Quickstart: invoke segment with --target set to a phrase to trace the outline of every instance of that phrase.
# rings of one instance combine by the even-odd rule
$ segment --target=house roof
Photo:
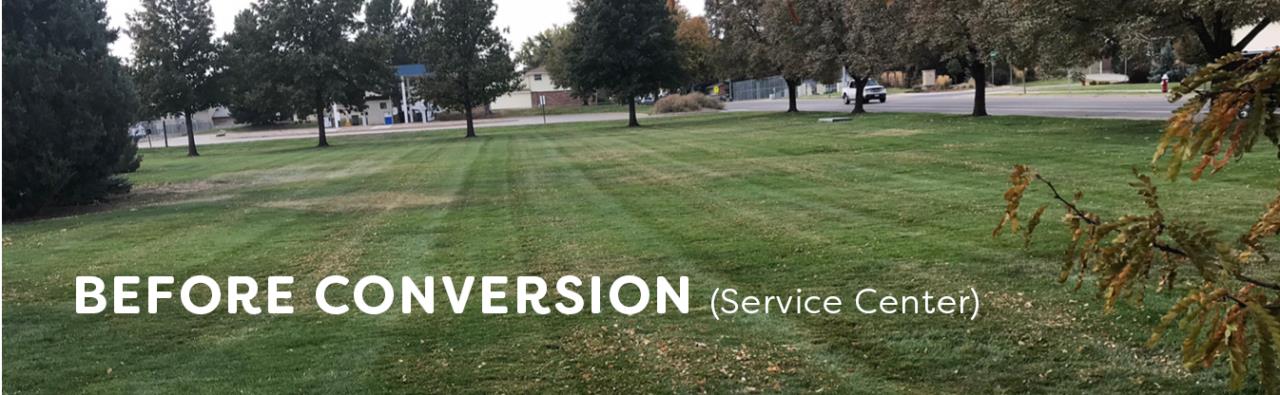
[[[545,66],[539,66],[532,69],[530,69],[524,72],[524,75],[527,76],[534,74],[547,74],[547,72]]]

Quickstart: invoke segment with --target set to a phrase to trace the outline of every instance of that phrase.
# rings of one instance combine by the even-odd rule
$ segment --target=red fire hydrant
[[[1167,94],[1169,91],[1169,78],[1167,73],[1162,76],[1161,86],[1162,92]]]

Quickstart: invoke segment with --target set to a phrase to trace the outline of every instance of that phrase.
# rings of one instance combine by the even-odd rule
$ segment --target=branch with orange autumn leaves
[[[1063,220],[1071,235],[1058,282],[1066,282],[1075,272],[1078,290],[1091,272],[1098,280],[1097,288],[1109,313],[1125,295],[1141,303],[1151,272],[1161,271],[1158,292],[1176,288],[1179,269],[1194,269],[1199,281],[1183,282],[1192,288],[1165,313],[1147,345],[1155,347],[1176,321],[1183,334],[1181,355],[1184,367],[1191,369],[1209,368],[1224,355],[1229,363],[1231,389],[1243,389],[1252,356],[1258,357],[1258,382],[1265,393],[1280,394],[1280,283],[1261,279],[1249,272],[1270,262],[1264,241],[1280,234],[1280,195],[1271,201],[1248,232],[1231,242],[1218,238],[1218,231],[1196,221],[1168,221],[1160,205],[1157,189],[1149,177],[1133,170],[1138,181],[1131,183],[1151,211],[1146,215],[1126,215],[1110,221],[1081,208],[1082,192],[1067,200],[1052,182],[1021,164],[1010,175],[1011,186],[1005,193],[1006,210],[992,237],[1006,230],[1022,234],[1026,246],[1049,204],[1041,205],[1022,228],[1018,211],[1035,180],[1045,184],[1066,211]],[[1153,166],[1168,158],[1166,176],[1173,181],[1193,158],[1199,157],[1188,177],[1197,181],[1208,171],[1215,174],[1251,150],[1263,135],[1280,148],[1280,117],[1275,113],[1280,104],[1280,50],[1250,56],[1238,54],[1227,55],[1184,81],[1171,98],[1172,102],[1191,95],[1170,120],[1152,159]]]

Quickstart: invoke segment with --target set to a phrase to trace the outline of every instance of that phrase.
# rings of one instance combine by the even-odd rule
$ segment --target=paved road
[[[317,129],[313,128],[289,129],[244,132],[226,132],[221,138],[211,132],[196,134],[196,146],[259,141],[295,139],[317,139]],[[325,132],[327,137],[397,133],[437,130],[458,129],[465,128],[465,121],[439,121],[428,123],[402,124],[339,128],[338,130],[329,129]],[[599,113],[595,114],[578,114],[547,116],[546,120],[547,124],[604,121],[617,121],[625,124],[628,117],[628,113]],[[539,125],[545,122],[541,116],[475,120],[475,128]],[[140,149],[163,148],[163,143],[160,137],[152,134],[150,144],[146,138],[139,141]],[[185,147],[187,142],[185,136],[180,137],[170,136],[169,141],[170,147]],[[646,114],[637,114],[643,124],[643,119],[653,117]]]
[[[1139,119],[1167,119],[1178,105],[1169,103],[1163,95],[1155,94],[1135,95],[1113,94],[1022,95],[1002,90],[997,90],[987,95],[987,112],[992,115],[1023,115],[1067,117]],[[959,114],[972,113],[973,95],[971,91],[966,92],[907,94],[890,95],[886,104],[872,103],[865,106],[868,112],[917,112]],[[725,107],[730,111],[784,111],[787,107],[787,100],[757,100],[730,103]],[[801,111],[811,111],[849,112],[852,105],[844,105],[841,99],[800,99],[797,104]]]
[[[1162,95],[1073,94],[1067,95],[1023,95],[1005,90],[998,89],[990,92],[987,99],[988,112],[993,115],[1022,115],[1070,117],[1141,119],[1167,119],[1177,105],[1169,103]],[[967,114],[972,110],[972,92],[892,94],[886,104],[872,103],[866,107],[869,112],[907,112]],[[289,139],[316,139],[316,129],[286,129],[272,131],[230,132],[221,137],[211,133],[196,134],[197,146],[216,144]],[[327,132],[330,137],[341,136],[396,133],[464,128],[463,120],[422,124],[409,124],[343,128]],[[625,122],[627,113],[599,113],[547,116],[547,124],[601,121]],[[785,111],[787,100],[757,100],[727,103],[726,111]],[[853,108],[838,99],[802,99],[797,103],[802,111],[848,112]],[[544,123],[541,116],[477,120],[476,128],[535,125]],[[145,138],[139,142],[140,149],[163,147],[159,136],[153,136],[150,145]],[[185,137],[170,137],[170,146],[185,147]],[[640,114],[642,120],[651,116]]]

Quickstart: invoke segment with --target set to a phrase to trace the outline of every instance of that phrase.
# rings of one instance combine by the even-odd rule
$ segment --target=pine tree
[[[413,6],[413,28],[418,38],[417,56],[428,66],[430,74],[416,82],[418,96],[443,108],[464,113],[467,121],[466,138],[475,137],[472,109],[490,103],[500,96],[516,89],[519,83],[514,63],[510,58],[511,46],[492,24],[497,9],[492,0],[440,0],[429,3],[419,0]]]
[[[127,130],[137,109],[137,99],[126,72],[118,59],[110,55],[108,45],[116,39],[117,32],[109,28],[103,2],[94,0],[5,0],[3,4],[3,210],[6,217],[33,215],[48,205],[84,203],[102,199],[109,193],[128,191],[128,181],[113,175],[138,164]]]
[[[213,26],[212,13],[207,0],[143,0],[142,11],[131,16],[129,32],[134,38],[135,73],[140,97],[151,115],[181,114],[185,120],[188,142],[188,156],[199,156],[195,143],[192,114],[220,103],[218,67],[217,57],[219,50],[213,39]]]
[[[635,111],[635,97],[656,92],[661,87],[678,85],[684,80],[675,39],[675,21],[668,12],[665,1],[655,0],[582,0],[574,6],[575,18],[570,28],[570,38],[565,53],[566,75],[562,77],[572,85],[595,91],[607,91],[629,104],[629,127],[639,126]]]

